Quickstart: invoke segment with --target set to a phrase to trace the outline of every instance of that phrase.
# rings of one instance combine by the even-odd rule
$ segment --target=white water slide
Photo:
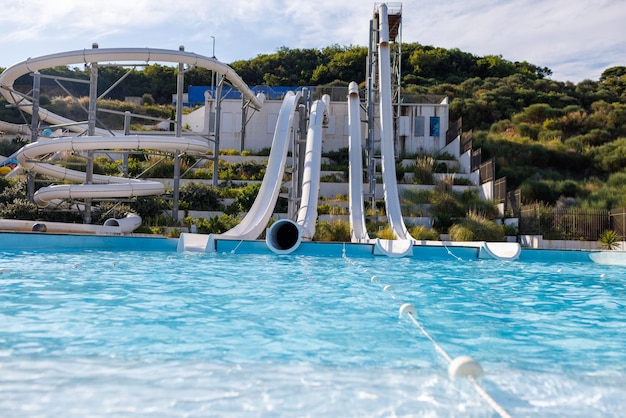
[[[278,117],[267,167],[259,192],[250,210],[241,222],[234,228],[224,233],[207,235],[183,233],[179,240],[178,251],[216,251],[216,240],[254,240],[260,236],[268,223],[276,204],[282,181],[293,125],[293,119],[301,94],[289,92],[283,101]],[[296,250],[303,239],[310,241],[315,233],[315,224],[317,217],[317,206],[321,165],[322,134],[324,115],[328,108],[330,98],[326,95],[320,100],[316,100],[312,105],[309,116],[303,172],[301,204],[295,222],[289,219],[277,220],[266,232],[266,245],[276,254],[288,254]]]
[[[371,240],[367,232],[364,211],[363,188],[362,142],[361,135],[360,101],[357,82],[352,81],[349,85],[348,108],[349,144],[349,205],[351,237],[351,241],[357,243],[370,243]]]
[[[242,221],[232,229],[221,234],[209,234],[181,233],[178,244],[177,251],[189,251],[212,252],[216,250],[216,240],[235,240],[240,241],[257,239],[265,229],[274,210],[282,183],[293,123],[294,114],[301,96],[300,92],[296,93],[289,91],[285,97],[279,112],[266,171],[258,194],[252,206]],[[271,250],[278,253],[287,253],[295,250],[301,239],[302,229],[292,221],[284,220],[288,223],[276,222],[267,234],[269,238],[266,241]],[[289,236],[289,249],[283,249],[281,242],[285,236]],[[277,229],[275,225],[284,225]]]
[[[86,180],[86,173],[39,161],[40,156],[57,152],[70,151],[82,152],[99,149],[156,149],[174,152],[189,152],[206,153],[208,149],[207,142],[195,139],[170,137],[144,136],[126,136],[114,137],[83,136],[41,140],[27,145],[16,154],[16,158],[24,169],[65,181],[82,182]],[[51,203],[58,199],[131,197],[163,194],[164,186],[159,182],[93,174],[93,184],[67,184],[44,187],[38,190],[34,196],[35,203],[40,207],[48,207]]]
[[[227,232],[214,236],[219,239],[253,240],[258,238],[266,227],[275,207],[282,183],[293,122],[294,113],[301,95],[300,93],[288,92],[283,101],[278,117],[266,170],[259,192],[250,210],[239,224]]]
[[[20,76],[43,69],[58,66],[107,62],[123,63],[128,62],[167,62],[180,63],[204,68],[223,74],[249,100],[252,106],[258,109],[262,106],[261,102],[236,73],[228,66],[214,59],[183,51],[142,48],[124,48],[104,49],[94,48],[48,55],[23,61],[8,68],[0,75],[0,92],[10,103],[18,105],[26,112],[32,113],[32,104],[24,94],[14,90],[13,84]],[[173,152],[190,152],[205,153],[209,151],[208,143],[202,140],[171,136],[115,136],[105,129],[95,129],[96,133],[102,136],[88,136],[44,139],[26,146],[15,155],[22,168],[63,180],[78,182],[84,182],[87,176],[85,172],[67,169],[37,160],[41,156],[57,152],[70,151],[80,152],[94,150],[135,149],[152,149]],[[41,188],[34,196],[35,201],[39,207],[46,207],[60,199],[83,198],[119,198],[163,194],[164,186],[158,182],[109,176],[93,175],[92,184],[59,185]],[[87,124],[74,121],[40,108],[38,114],[40,121],[51,124],[65,125],[68,129],[82,133],[88,129]]]
[[[324,95],[321,100],[317,100],[313,102],[309,116],[303,172],[302,179],[302,190],[301,201],[296,222],[302,229],[302,239],[307,240],[311,240],[315,233],[315,225],[318,213],[317,209],[319,194],[319,183],[320,181],[324,115],[329,107],[330,98],[328,95]]]
[[[25,94],[15,91],[13,87],[15,81],[21,76],[50,67],[80,64],[103,63],[134,63],[163,62],[180,63],[203,68],[220,73],[248,99],[254,108],[259,109],[263,106],[260,101],[235,71],[227,65],[214,59],[189,52],[182,51],[146,48],[94,48],[53,54],[25,60],[10,67],[0,74],[0,92],[10,104],[19,104],[21,109],[27,112],[32,112],[32,104],[28,99]],[[87,130],[87,123],[82,124],[40,108],[39,113],[39,121],[55,125],[66,125],[67,129],[77,132],[83,132]],[[96,129],[96,134],[103,135],[110,135],[109,131],[102,129]]]
[[[362,174],[361,134],[358,88],[356,83],[351,83],[349,90],[349,123],[350,141],[349,145],[350,161],[350,203],[350,221],[352,238],[353,242],[369,243],[374,242],[373,254],[399,257],[412,255],[414,242],[405,225],[402,217],[396,180],[394,143],[393,142],[393,119],[392,108],[388,19],[386,4],[380,4],[379,9],[379,72],[381,135],[381,146],[383,187],[385,203],[388,221],[397,239],[391,240],[377,239],[371,240],[366,231],[364,214]]]

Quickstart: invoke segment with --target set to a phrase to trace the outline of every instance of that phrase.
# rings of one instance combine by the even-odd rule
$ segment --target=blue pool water
[[[417,320],[450,356],[469,355],[478,361],[486,373],[478,382],[513,417],[617,417],[626,415],[626,268],[579,262],[502,262],[485,260],[358,258],[223,254],[216,255],[167,252],[72,251],[68,252],[0,252],[0,409],[2,417],[75,417],[128,416],[137,417],[240,416],[295,417],[432,417],[436,416],[495,417],[496,413],[467,380],[448,378],[446,361],[414,323],[398,314],[401,305],[409,302],[417,308]]]

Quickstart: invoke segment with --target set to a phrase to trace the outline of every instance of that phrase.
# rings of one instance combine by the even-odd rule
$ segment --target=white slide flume
[[[147,48],[94,48],[53,54],[25,60],[10,67],[0,74],[0,92],[10,104],[20,104],[20,109],[32,113],[32,104],[27,98],[25,94],[15,91],[13,87],[15,81],[21,76],[47,68],[77,64],[88,64],[98,62],[106,63],[111,62],[121,63],[126,62],[134,63],[139,62],[167,62],[187,64],[191,66],[204,68],[224,75],[229,82],[238,89],[254,108],[260,109],[263,105],[253,92],[232,68],[214,59],[193,53],[182,51]],[[39,122],[55,125],[64,125],[70,130],[77,132],[83,132],[87,130],[87,124],[78,124],[74,121],[43,109],[39,108]],[[110,135],[109,131],[97,127],[95,133],[99,135]]]
[[[290,91],[286,94],[279,112],[266,171],[258,194],[252,206],[240,223],[233,228],[221,234],[208,234],[182,233],[179,239],[177,251],[215,252],[216,240],[256,240],[265,229],[274,210],[283,180],[293,123],[294,114],[301,96],[301,92],[295,93]],[[302,228],[292,221],[286,219],[287,223],[275,222],[267,232],[266,242],[271,250],[276,253],[290,253],[299,244],[302,237]],[[283,245],[285,239],[289,242]]]
[[[104,137],[96,136],[66,137],[42,140],[26,145],[16,154],[16,158],[24,169],[65,181],[82,182],[86,181],[86,173],[43,162],[37,160],[40,156],[56,152],[71,151],[81,152],[92,150],[136,149],[154,149],[168,151],[207,153],[209,149],[207,143],[201,140],[182,137],[136,136]],[[113,198],[158,195],[164,193],[164,186],[159,182],[93,174],[92,184],[67,184],[44,187],[38,190],[34,196],[35,203],[40,207],[47,207],[58,199],[85,198]]]
[[[33,113],[33,105],[30,101],[28,95],[15,90],[14,83],[21,76],[48,68],[78,64],[108,63],[134,65],[138,63],[161,62],[169,62],[207,69],[223,75],[248,100],[251,107],[258,109],[262,108],[262,102],[233,69],[215,59],[184,51],[147,48],[115,48],[103,49],[95,48],[53,54],[25,60],[6,69],[0,75],[0,92],[10,104],[19,104],[20,108],[29,113]],[[52,139],[44,139],[26,146],[16,156],[22,168],[66,181],[79,182],[86,182],[86,173],[35,160],[47,154],[69,151],[148,149],[173,152],[188,152],[207,153],[209,149],[207,141],[176,136],[117,136],[105,129],[95,127],[94,134],[99,136],[87,136]],[[94,175],[90,184],[76,184],[45,187],[37,191],[34,198],[38,206],[43,207],[59,203],[62,199],[87,198],[119,198],[162,194],[165,188],[160,182],[109,176]],[[38,113],[39,122],[46,124],[63,125],[66,129],[83,134],[88,130],[87,123],[77,122],[53,113],[40,107]],[[137,222],[136,218],[124,220],[113,220],[118,226],[132,228]]]
[[[274,210],[283,180],[285,169],[290,137],[292,133],[293,119],[301,94],[289,91],[284,99],[278,117],[266,170],[259,192],[251,208],[241,222],[229,231],[214,236],[219,239],[248,240],[257,239],[265,229]]]
[[[351,241],[357,243],[369,243],[371,240],[367,232],[364,211],[363,188],[362,138],[361,133],[360,102],[357,82],[352,81],[349,85],[348,108],[349,142],[349,218],[351,234]]]
[[[328,108],[328,104],[330,99],[328,95],[324,95],[321,100],[317,100],[313,102],[309,116],[309,122],[306,141],[306,146],[302,179],[302,189],[301,201],[297,216],[296,222],[302,229],[302,239],[311,241],[315,233],[315,226],[318,214],[317,209],[319,194],[319,186],[320,180],[324,114]]]
[[[404,223],[400,206],[396,175],[395,162],[393,116],[391,86],[389,34],[387,10],[386,4],[380,4],[379,9],[380,30],[379,35],[379,75],[380,97],[381,139],[381,160],[385,206],[389,223],[398,240],[412,240]]]
[[[374,248],[374,254],[378,254],[396,257],[413,255],[413,239],[405,226],[401,211],[396,175],[393,130],[393,112],[392,105],[389,35],[387,5],[383,3],[379,7],[379,42],[378,46],[379,56],[378,62],[379,76],[381,132],[381,160],[385,205],[388,222],[397,239],[387,240],[377,239]]]

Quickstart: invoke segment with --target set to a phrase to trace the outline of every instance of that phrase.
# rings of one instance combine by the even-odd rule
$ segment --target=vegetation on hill
[[[497,177],[506,176],[508,188],[521,188],[523,201],[542,201],[550,204],[561,203],[609,209],[626,205],[626,66],[608,67],[598,80],[584,80],[577,84],[549,79],[552,70],[525,62],[510,62],[500,56],[478,56],[455,49],[447,49],[413,43],[402,44],[401,83],[404,95],[445,95],[449,98],[451,119],[462,118],[464,132],[473,131],[473,148],[481,148],[483,160],[495,157]],[[262,54],[250,60],[232,62],[232,66],[249,85],[286,85],[290,86],[347,85],[349,81],[365,82],[367,48],[362,47],[333,45],[322,49],[291,49],[283,47],[271,54]],[[170,113],[171,94],[175,89],[177,68],[155,64],[133,70],[125,82],[118,85],[107,94],[107,106],[130,106],[122,102],[127,95],[144,97],[144,106],[134,112],[165,117]],[[59,97],[67,94],[50,80],[43,79],[48,96],[43,97],[43,106],[58,112],[71,112],[71,100]],[[124,68],[104,66],[98,71],[101,92],[128,70]],[[193,67],[185,75],[185,85],[210,85],[211,72],[207,70]],[[56,67],[44,72],[67,77],[88,78],[88,71],[81,68]],[[6,109],[0,99],[0,121],[23,122],[22,117],[13,109]],[[75,83],[66,87],[78,98],[87,94],[85,85]],[[27,92],[31,86],[30,76],[25,76],[17,81],[17,87]]]

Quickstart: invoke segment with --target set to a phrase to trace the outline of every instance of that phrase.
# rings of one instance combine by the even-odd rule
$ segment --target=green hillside
[[[451,120],[462,118],[464,132],[472,131],[474,148],[481,147],[483,160],[495,157],[497,177],[506,176],[508,188],[521,188],[523,202],[537,201],[608,209],[626,206],[626,66],[606,68],[599,80],[585,80],[577,84],[549,79],[552,70],[524,62],[510,62],[500,56],[478,56],[455,49],[446,49],[412,43],[402,45],[401,82],[404,95],[445,95],[449,97]],[[320,50],[282,48],[272,54],[261,54],[250,60],[232,62],[232,66],[249,85],[315,86],[320,85],[346,86],[350,81],[365,82],[367,48],[362,47],[333,45]],[[167,114],[176,81],[174,67],[151,65],[136,70],[121,84],[108,94],[111,101],[122,100],[126,96],[143,96],[146,105],[143,111],[149,114]],[[193,69],[185,74],[186,85],[210,85],[210,72],[203,69]],[[107,87],[127,70],[117,67],[102,67],[98,82]],[[51,97],[44,98],[44,105],[57,111],[72,112],[70,101]],[[87,78],[89,73],[85,69],[60,67],[46,71],[57,75]],[[12,109],[6,109],[0,101],[0,120],[23,122],[21,116]],[[30,76],[24,76],[17,84],[27,91],[30,87]],[[80,97],[87,93],[76,89],[72,93]]]

